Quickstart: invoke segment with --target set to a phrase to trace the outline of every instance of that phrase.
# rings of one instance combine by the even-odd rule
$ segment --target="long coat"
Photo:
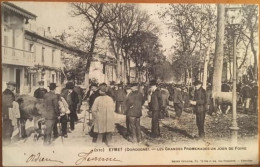
[[[138,91],[134,91],[129,94],[126,101],[126,114],[127,116],[136,117],[141,117],[142,115],[142,106],[144,103],[144,99],[142,93],[141,93],[137,90]]]
[[[9,119],[8,108],[12,108],[13,106],[13,101],[15,101],[15,96],[14,94],[11,90],[7,89],[2,93],[2,110],[3,118],[5,119]]]
[[[42,117],[48,120],[52,120],[56,119],[59,114],[58,97],[55,93],[50,91],[51,92],[49,92],[44,95],[44,99],[45,109],[43,113],[42,111]]]
[[[162,95],[160,89],[157,88],[152,94],[151,96],[151,100],[149,106],[151,107],[149,107],[151,111],[160,111],[162,108],[162,102],[163,104],[162,99]]]
[[[207,95],[205,89],[203,89],[202,87],[197,90],[195,90],[194,95],[194,101],[196,101],[196,106],[195,104],[194,111],[197,113],[201,113],[206,111],[207,109]]]
[[[114,114],[115,109],[115,105],[112,98],[106,95],[104,95],[96,98],[92,107],[92,111],[94,123],[94,132],[99,133],[113,132],[115,127],[114,125],[115,119],[115,112]]]

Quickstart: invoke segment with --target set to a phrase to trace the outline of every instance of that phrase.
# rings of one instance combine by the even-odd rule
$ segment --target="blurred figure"
[[[142,115],[142,106],[144,102],[144,100],[143,95],[139,92],[138,87],[138,83],[133,83],[131,84],[131,88],[132,92],[128,95],[126,102],[126,114],[128,118],[129,123],[130,135],[129,140],[133,142],[141,142],[141,131],[140,122],[140,118]]]
[[[119,83],[121,84],[118,84],[118,88],[115,92],[115,94],[116,108],[115,112],[120,114],[124,114],[123,113],[124,108],[123,103],[126,99],[126,93],[124,89],[123,88],[123,84]]]
[[[130,93],[132,92],[130,84],[129,86],[128,84],[125,88],[126,94],[126,98],[124,102],[123,101],[124,105],[122,106],[126,106],[124,108],[124,115],[126,115],[126,124],[127,134],[128,136],[132,133],[130,133],[129,122],[129,116],[127,114],[127,107],[126,102],[127,104],[127,99]]]
[[[66,101],[62,96],[58,95],[58,101],[60,114],[59,119],[59,124],[61,124],[61,135],[66,138],[68,137],[67,134],[67,126],[68,118],[68,114],[70,114],[69,106]]]
[[[253,110],[256,114],[258,111],[258,86],[257,82],[253,82],[252,85],[252,101],[253,105],[252,103],[253,107]]]
[[[2,94],[2,117],[3,121],[2,128],[2,135],[3,145],[7,145],[11,143],[11,138],[13,133],[14,127],[13,127],[11,119],[9,117],[9,109],[13,107],[13,103],[15,100],[15,94],[13,93],[16,87],[16,83],[11,81],[7,83],[7,87]]]
[[[74,90],[74,83],[72,82],[67,82],[65,89],[61,92],[61,96],[65,99],[69,107],[70,112],[69,116],[70,126],[70,130],[72,130],[73,131],[75,126],[75,122],[77,119],[77,107],[79,102],[78,95]]]
[[[169,92],[166,88],[166,85],[164,84],[162,84],[160,85],[162,97],[162,108],[160,116],[161,119],[164,119],[165,117],[169,117],[169,114],[167,108],[169,104]]]
[[[200,81],[196,81],[192,84],[195,86],[194,98],[195,99],[190,101],[190,104],[194,106],[194,111],[196,115],[196,122],[198,129],[199,134],[199,138],[204,138],[205,136],[204,126],[205,118],[207,107],[207,97],[205,89],[202,88],[202,82]]]
[[[55,93],[56,85],[56,83],[50,83],[49,87],[50,91],[45,94],[44,97],[44,103],[46,108],[47,109],[42,112],[42,116],[45,120],[45,125],[46,127],[44,135],[44,145],[50,145],[51,143],[51,134],[53,130],[56,123],[57,123],[57,119],[59,115],[58,97]]]
[[[94,82],[91,86],[91,88],[88,99],[89,105],[89,112],[91,112],[91,109],[95,100],[100,94],[99,95],[98,85],[95,83]]]
[[[112,98],[107,95],[106,94],[107,87],[105,83],[101,83],[99,87],[99,92],[100,96],[96,98],[92,107],[92,111],[94,123],[94,132],[98,134],[96,142],[99,143],[103,141],[104,142],[109,146],[110,143],[112,139],[112,132],[114,132],[114,127],[115,129],[114,123],[115,119],[114,117],[115,105]]]
[[[108,97],[109,96],[115,101],[116,92],[115,81],[111,81],[110,84],[110,86],[106,89],[108,89],[107,92]]]
[[[179,125],[180,119],[181,113],[182,115],[184,100],[183,102],[182,94],[181,90],[180,85],[176,85],[174,89],[173,98],[174,108],[176,113],[175,117],[176,121],[176,125]]]
[[[241,93],[243,104],[243,109],[245,113],[248,113],[250,110],[250,106],[252,95],[252,89],[249,85],[247,81],[245,84],[241,89]]]
[[[44,81],[40,81],[38,82],[39,84],[39,88],[35,90],[34,95],[35,98],[39,99],[43,99],[44,95],[47,93],[47,89],[44,88]]]
[[[150,87],[151,95],[151,99],[149,104],[150,104],[149,110],[152,112],[152,128],[151,126],[152,137],[160,137],[159,119],[160,113],[162,109],[162,96],[161,92],[159,88],[157,88],[157,84],[155,80],[152,80],[150,83],[151,89]]]

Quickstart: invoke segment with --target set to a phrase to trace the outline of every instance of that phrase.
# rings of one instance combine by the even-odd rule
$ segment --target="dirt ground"
[[[205,125],[205,131],[206,135],[203,141],[193,137],[198,134],[194,113],[193,115],[190,109],[183,112],[178,126],[176,126],[176,122],[173,118],[175,114],[174,109],[170,105],[169,110],[170,117],[160,121],[160,127],[161,137],[157,138],[150,138],[151,128],[151,118],[147,115],[148,111],[145,105],[143,108],[143,115],[141,118],[142,142],[138,144],[129,142],[126,135],[125,117],[124,115],[116,114],[115,132],[114,132],[111,146],[142,146],[153,147],[171,145],[191,144],[201,142],[205,142],[209,144],[225,142],[230,142],[231,138],[230,128],[232,119],[232,110],[227,114],[217,114],[213,116],[206,114]],[[87,123],[89,122],[89,114],[86,110],[87,106],[84,102],[81,109],[82,111],[79,115],[79,122],[75,126],[75,130],[68,134],[68,138],[62,138],[60,137],[54,140],[52,145],[77,146],[91,146],[104,147],[106,144],[100,144],[92,143],[92,139],[87,132],[90,128]],[[243,113],[241,109],[238,109],[237,120],[239,128],[238,133],[238,143],[243,144],[252,141],[257,141],[258,137],[258,117],[257,113]],[[33,122],[27,121],[27,135],[30,137],[20,140],[17,129],[14,133],[11,146],[35,146],[43,144],[43,136],[37,141],[33,141]],[[84,122],[84,117],[86,118]]]

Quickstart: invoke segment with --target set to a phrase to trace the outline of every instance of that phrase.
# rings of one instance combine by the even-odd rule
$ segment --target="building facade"
[[[29,20],[35,20],[37,16],[23,9],[16,6],[11,3],[6,2],[2,2],[1,9],[1,22],[2,44],[1,48],[2,52],[2,87],[4,91],[7,82],[11,81],[15,81],[17,84],[16,93],[25,93],[28,87],[29,83],[28,83],[26,71],[27,67],[33,66],[34,62],[35,54],[32,52],[25,49],[25,24],[28,24]]]

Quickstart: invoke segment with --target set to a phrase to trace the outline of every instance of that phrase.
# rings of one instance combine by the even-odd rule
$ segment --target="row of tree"
[[[103,50],[107,50],[111,51],[117,60],[123,60],[124,72],[121,81],[125,78],[130,82],[130,64],[131,60],[135,64],[136,74],[136,79],[140,80],[145,72],[147,81],[152,78],[168,81],[174,78],[178,81],[189,83],[195,79],[204,80],[204,85],[213,78],[220,79],[221,82],[223,58],[228,62],[231,69],[233,47],[230,32],[228,32],[225,16],[225,7],[207,4],[169,4],[166,8],[162,8],[157,11],[157,15],[165,22],[168,28],[168,35],[170,35],[176,40],[172,47],[173,51],[169,61],[163,53],[159,35],[160,34],[158,26],[153,22],[149,14],[145,11],[140,10],[136,4],[117,4],[95,3],[86,3],[76,2],[71,4],[71,15],[82,19],[83,28],[70,27],[70,31],[62,33],[61,39],[88,53],[82,56],[78,62],[78,68],[73,69],[78,74],[83,75],[82,71],[84,71],[85,84],[89,82],[89,73],[91,62],[94,56]],[[252,74],[257,80],[258,63],[257,65],[258,27],[258,9],[256,5],[242,5],[241,11],[242,19],[241,26],[237,40],[238,50],[238,70],[246,69],[249,65],[250,54],[254,55],[254,62]],[[99,44],[102,40],[106,40],[109,45],[105,48]],[[223,47],[223,51],[215,50],[219,44]],[[213,75],[212,65],[215,71],[219,71]],[[119,70],[115,70],[118,77],[120,75]],[[232,69],[229,70],[232,78]],[[220,37],[215,35],[220,32]],[[121,61],[117,61],[118,67]]]
[[[69,30],[65,31],[61,36],[62,41],[80,49],[86,52],[86,55],[82,55],[77,65],[73,64],[71,68],[67,68],[67,72],[72,71],[82,76],[82,71],[84,71],[85,84],[88,84],[89,78],[89,73],[91,62],[96,55],[105,50],[113,53],[117,62],[117,66],[119,67],[121,58],[123,61],[124,69],[125,73],[121,77],[121,82],[126,77],[128,84],[130,81],[130,64],[131,60],[135,64],[136,74],[136,80],[141,80],[143,74],[146,73],[146,79],[153,78],[158,78],[159,73],[155,74],[154,65],[158,65],[165,63],[166,59],[161,50],[160,40],[157,35],[159,31],[157,26],[152,21],[147,12],[140,10],[136,4],[115,4],[93,3],[86,3],[76,2],[71,4],[71,15],[75,17],[81,17],[83,25],[82,28],[76,28],[72,26]],[[104,49],[104,40],[108,43],[108,47]],[[119,71],[117,67],[116,74],[119,78]]]

